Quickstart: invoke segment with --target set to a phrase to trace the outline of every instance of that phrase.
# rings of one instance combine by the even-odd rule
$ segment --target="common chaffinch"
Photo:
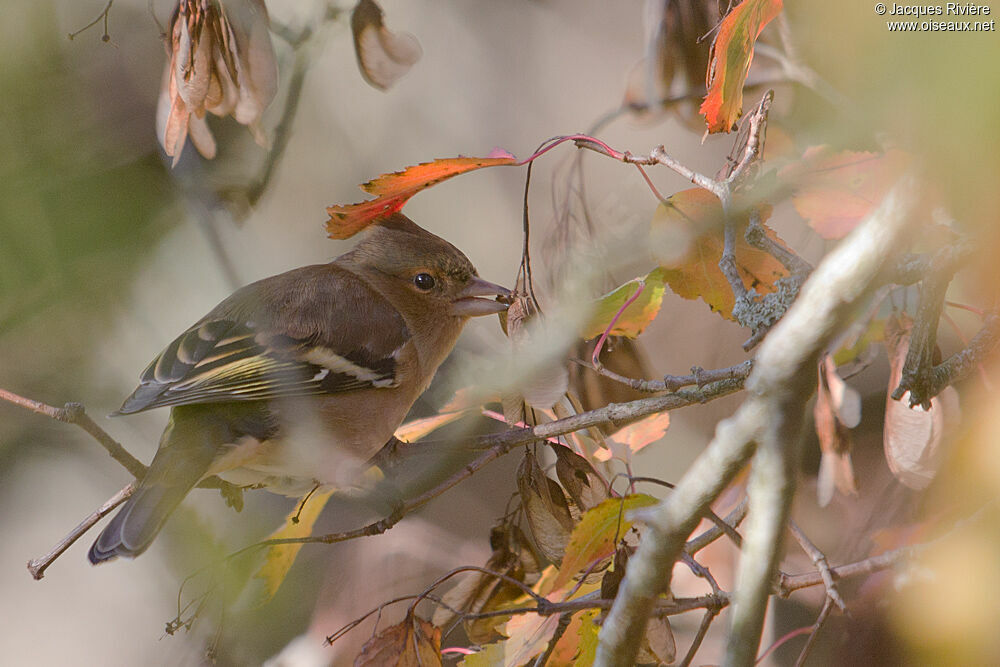
[[[135,557],[148,547],[171,512],[200,480],[213,474],[239,486],[263,486],[286,495],[300,495],[316,487],[337,486],[344,481],[345,462],[363,463],[387,443],[454,345],[468,318],[504,311],[510,291],[478,277],[476,269],[461,251],[397,213],[371,227],[362,243],[330,263],[304,267],[255,282],[236,291],[167,346],[142,373],[139,385],[117,413],[128,414],[171,405],[170,419],[151,465],[136,491],[97,538],[87,556],[95,564],[120,556]]]

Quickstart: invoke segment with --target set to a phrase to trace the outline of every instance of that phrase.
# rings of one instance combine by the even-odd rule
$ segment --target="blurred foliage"
[[[148,145],[124,145],[131,138],[114,135],[114,127],[94,112],[98,91],[79,79],[80,51],[74,53],[55,21],[53,10],[44,2],[25,15],[24,33],[35,38],[22,40],[22,57],[7,57],[0,71],[0,230],[0,363],[6,388],[59,406],[70,400],[85,402],[91,397],[79,395],[80,375],[86,371],[88,350],[107,322],[111,310],[127,296],[130,276],[166,229],[169,218],[161,214],[171,203],[170,181],[154,148],[152,133]],[[5,462],[20,442],[18,428],[29,428],[28,418],[0,419],[0,456]],[[133,107],[115,113],[150,114],[149,100],[133,99]],[[3,406],[0,411],[13,413],[18,408]],[[114,104],[128,103],[125,95]]]

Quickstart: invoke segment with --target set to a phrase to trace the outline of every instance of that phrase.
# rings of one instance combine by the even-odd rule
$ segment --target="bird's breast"
[[[387,443],[404,418],[416,396],[411,398],[394,389],[368,389],[354,392],[274,403],[270,406],[279,426],[274,436],[263,440],[246,435],[222,446],[207,475],[216,475],[235,485],[263,487],[273,492],[291,496],[301,496],[315,488],[344,488],[358,483],[369,459]]]

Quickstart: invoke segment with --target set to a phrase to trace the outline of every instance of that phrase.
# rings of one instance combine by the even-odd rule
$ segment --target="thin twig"
[[[751,523],[745,531],[733,625],[727,648],[727,665],[750,665],[755,658],[775,566],[776,556],[793,484],[798,426],[809,392],[800,387],[807,370],[815,367],[817,357],[854,306],[868,294],[883,265],[899,245],[912,200],[913,178],[907,177],[890,192],[881,205],[826,257],[804,286],[792,308],[766,340],[747,384],[748,398],[732,417],[720,423],[713,439],[663,503],[642,513],[649,528],[631,561],[613,607],[602,627],[595,665],[633,665],[642,630],[659,594],[669,588],[672,568],[703,511],[729,483],[759,445],[762,453],[755,461],[750,483]]]
[[[745,235],[746,241],[751,245],[775,257],[793,276],[797,276],[804,280],[813,270],[812,265],[790,250],[772,239],[767,233],[766,229],[760,219],[760,213],[758,209],[751,209],[749,216],[749,223]]]
[[[145,476],[147,468],[91,419],[86,413],[83,405],[78,403],[66,403],[63,408],[56,408],[47,404],[20,396],[4,389],[0,389],[0,399],[59,421],[79,426],[105,448],[109,455],[129,471],[135,478],[140,479]]]
[[[687,542],[684,547],[684,552],[688,554],[693,555],[724,535],[729,536],[731,540],[733,535],[716,524],[699,535]],[[746,516],[748,507],[747,497],[744,497],[741,501],[722,521],[729,526],[733,534]],[[733,542],[738,546],[742,543],[742,539]]]
[[[737,547],[741,546],[742,538],[728,522],[720,517],[713,511],[710,508],[706,510],[705,518],[714,524],[723,534],[727,535],[730,539]],[[656,478],[644,476],[637,476],[629,474],[624,475],[634,487],[634,483],[639,482],[644,482],[657,484],[671,489],[676,488],[674,484]]]
[[[68,38],[72,40],[77,36],[103,20],[104,26],[104,32],[101,38],[103,42],[110,42],[110,35],[108,29],[109,12],[113,4],[114,0],[109,0],[107,4],[100,14],[92,21],[78,30],[68,34]]]
[[[729,284],[736,303],[747,299],[748,291],[744,284],[736,264],[735,253],[735,239],[736,235],[735,222],[727,212],[724,227],[724,247],[718,266]],[[734,317],[736,310],[734,305]]]
[[[46,569],[80,537],[96,524],[101,519],[133,494],[138,485],[138,481],[132,481],[113,496],[81,522],[48,553],[40,558],[28,561],[27,568],[35,580],[39,580],[43,578]]]
[[[834,606],[835,602],[833,598],[827,597],[819,615],[813,626],[806,643],[796,660],[795,667],[802,667],[804,664],[814,644],[819,631],[829,616]]]
[[[753,363],[752,359],[730,367],[720,369],[706,370],[699,367],[693,367],[690,375],[667,375],[661,380],[648,380],[627,377],[614,372],[603,366],[595,368],[590,362],[574,358],[569,361],[587,368],[607,378],[625,385],[637,391],[649,393],[672,392],[684,387],[694,385],[702,387],[709,383],[724,380],[746,379],[752,369]]]
[[[838,590],[825,554],[817,547],[809,539],[794,521],[789,521],[788,525],[791,532],[800,546],[813,562],[821,576],[826,589],[827,596],[842,612],[847,613],[847,607]]]
[[[679,665],[679,667],[689,667],[701,645],[713,621],[719,613],[713,609],[706,609],[701,622],[688,651],[684,658]]]
[[[779,648],[792,639],[796,637],[808,634],[812,632],[813,626],[804,626],[791,631],[776,640],[757,658],[754,664],[758,665],[762,663],[773,653]]]

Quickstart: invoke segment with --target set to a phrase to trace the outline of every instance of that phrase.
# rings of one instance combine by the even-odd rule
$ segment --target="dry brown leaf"
[[[848,428],[860,422],[860,395],[846,384],[838,375],[831,355],[827,354],[821,360],[819,365],[817,395],[814,407],[815,426],[822,453],[817,483],[818,504],[822,507],[827,506],[832,499],[835,489],[847,495],[857,495],[857,488],[851,458],[852,439]]]
[[[451,622],[455,616],[451,609],[474,613],[497,610],[523,597],[524,593],[518,586],[485,572],[478,572],[467,575],[453,588],[443,596],[444,604],[435,611],[432,621],[436,626],[443,627]],[[517,526],[501,522],[491,530],[490,543],[494,551],[484,568],[491,572],[505,575],[532,586],[538,579],[541,567],[538,557],[531,548],[525,535]],[[488,618],[468,619],[462,624],[471,642],[481,645],[500,640],[503,636],[495,629],[509,620],[510,616],[497,616]]]
[[[631,69],[627,78],[623,106],[648,112],[656,111],[659,101],[669,97],[676,77],[683,80],[683,92],[697,93],[699,97],[705,94],[705,75],[708,68],[709,42],[703,39],[718,21],[718,9],[714,0],[689,0],[685,2],[647,3],[643,18],[646,42],[645,57]],[[701,128],[701,119],[695,115],[697,107],[681,105],[674,107],[693,129]]]
[[[386,90],[405,74],[422,57],[422,50],[415,36],[405,32],[393,33],[384,26],[382,8],[373,0],[361,0],[356,6],[352,14],[351,25],[358,64],[363,77],[371,85],[380,90]]]
[[[274,97],[277,87],[277,66],[270,39],[268,14],[262,0],[227,0],[225,5],[207,0],[180,0],[172,21],[167,49],[168,57],[162,82],[156,117],[157,135],[167,155],[173,157],[176,165],[188,135],[202,156],[211,159],[216,155],[216,143],[205,120],[206,111],[221,116],[232,114],[238,122],[248,126],[258,144],[266,147],[267,139],[260,126],[261,116]]]
[[[585,458],[564,446],[558,445],[552,447],[557,457],[556,470],[557,477],[576,506],[583,512],[599,504],[610,497],[608,485],[606,481]]]
[[[574,521],[562,489],[555,481],[546,476],[538,464],[534,455],[528,450],[518,470],[517,482],[523,510],[528,522],[533,540],[541,553],[552,563],[561,563],[574,526]]]
[[[676,643],[667,617],[651,617],[648,622],[645,634],[641,643],[637,657],[637,663],[643,664],[666,665],[672,663],[676,657]]]
[[[891,395],[901,380],[902,370],[909,348],[912,320],[903,313],[900,317],[890,317],[885,326],[885,340],[890,363],[890,379],[888,388],[884,432],[884,442],[886,458],[891,471],[901,483],[910,488],[918,490],[926,488],[933,480],[942,463],[944,455],[944,441],[960,420],[960,409],[957,391],[949,386],[932,399],[930,410],[909,407],[909,391],[899,400],[893,400]]]
[[[385,629],[366,643],[354,663],[355,667],[383,667],[392,665],[400,667],[427,667],[442,666],[442,661],[440,649],[441,629],[409,613],[402,622]]]

